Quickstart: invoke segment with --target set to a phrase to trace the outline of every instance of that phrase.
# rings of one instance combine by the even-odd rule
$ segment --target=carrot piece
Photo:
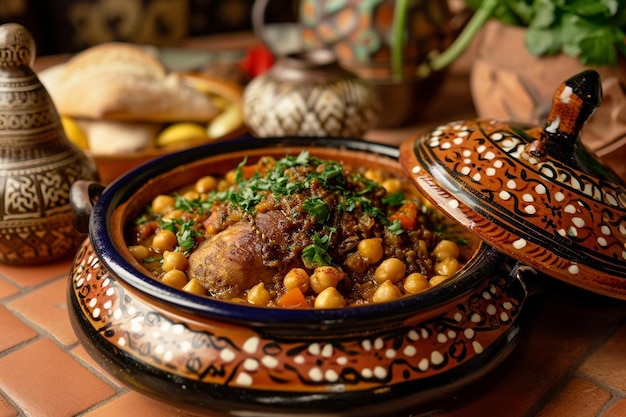
[[[241,170],[243,178],[246,179],[252,178],[257,171],[259,167],[255,164],[256,165],[248,165],[241,167]]]
[[[397,212],[391,215],[390,218],[392,221],[399,220],[401,224],[403,229],[408,230],[417,228],[417,203],[409,201],[404,204],[399,208]]]
[[[280,307],[291,308],[305,308],[309,307],[309,306],[302,292],[299,287],[293,287],[286,292],[280,297],[278,298],[277,303]]]

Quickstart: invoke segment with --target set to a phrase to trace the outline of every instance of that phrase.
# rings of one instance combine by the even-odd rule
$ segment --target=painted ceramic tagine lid
[[[626,300],[626,194],[623,182],[584,148],[580,140],[582,127],[602,102],[602,91],[599,74],[591,69],[573,76],[557,88],[550,113],[544,127],[529,128],[495,120],[481,120],[453,122],[406,141],[400,147],[400,160],[407,173],[424,195],[449,216],[502,252],[545,274],[593,292]]]

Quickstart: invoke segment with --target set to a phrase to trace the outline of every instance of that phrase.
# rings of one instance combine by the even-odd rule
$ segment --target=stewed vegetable
[[[171,286],[195,293],[225,300],[263,306],[297,308],[334,308],[390,301],[426,290],[454,275],[466,261],[465,241],[454,233],[447,233],[450,226],[421,200],[407,180],[379,170],[347,166],[337,161],[320,159],[304,151],[298,155],[281,158],[263,157],[251,165],[244,161],[223,176],[206,175],[177,193],[157,196],[136,220],[128,237],[129,250],[156,278]]]

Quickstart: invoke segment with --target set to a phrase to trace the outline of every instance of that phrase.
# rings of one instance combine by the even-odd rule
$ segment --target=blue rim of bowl
[[[334,309],[284,309],[240,304],[199,296],[173,288],[135,269],[116,249],[110,231],[110,220],[115,209],[129,198],[145,183],[154,177],[182,165],[215,155],[249,149],[275,148],[283,146],[298,147],[330,147],[377,154],[398,160],[398,147],[350,138],[307,138],[293,137],[260,139],[249,136],[243,136],[234,140],[205,145],[181,151],[152,160],[124,174],[107,186],[98,199],[90,216],[89,237],[92,245],[104,267],[116,277],[148,297],[191,313],[233,322],[244,322],[248,324],[298,326],[303,324],[322,325],[342,323],[366,322],[372,320],[387,320],[398,317],[412,315],[452,301],[466,294],[478,285],[504,261],[505,256],[482,242],[472,259],[472,268],[464,268],[449,282],[420,294],[385,303]]]

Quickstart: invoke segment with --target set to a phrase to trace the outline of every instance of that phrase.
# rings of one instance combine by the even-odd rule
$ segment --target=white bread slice
[[[89,150],[93,155],[109,155],[130,154],[154,146],[155,139],[158,133],[162,128],[161,124],[148,122],[128,122],[105,120],[83,120],[79,119],[77,122],[88,138]]]
[[[130,121],[174,122],[183,120],[190,121],[207,122],[213,119],[218,112],[209,97],[186,84],[175,74],[169,74],[159,60],[145,48],[138,45],[114,42],[102,44],[83,51],[67,61],[48,83],[45,82],[59,113],[77,118],[90,119]],[[48,87],[53,82],[57,84]]]

